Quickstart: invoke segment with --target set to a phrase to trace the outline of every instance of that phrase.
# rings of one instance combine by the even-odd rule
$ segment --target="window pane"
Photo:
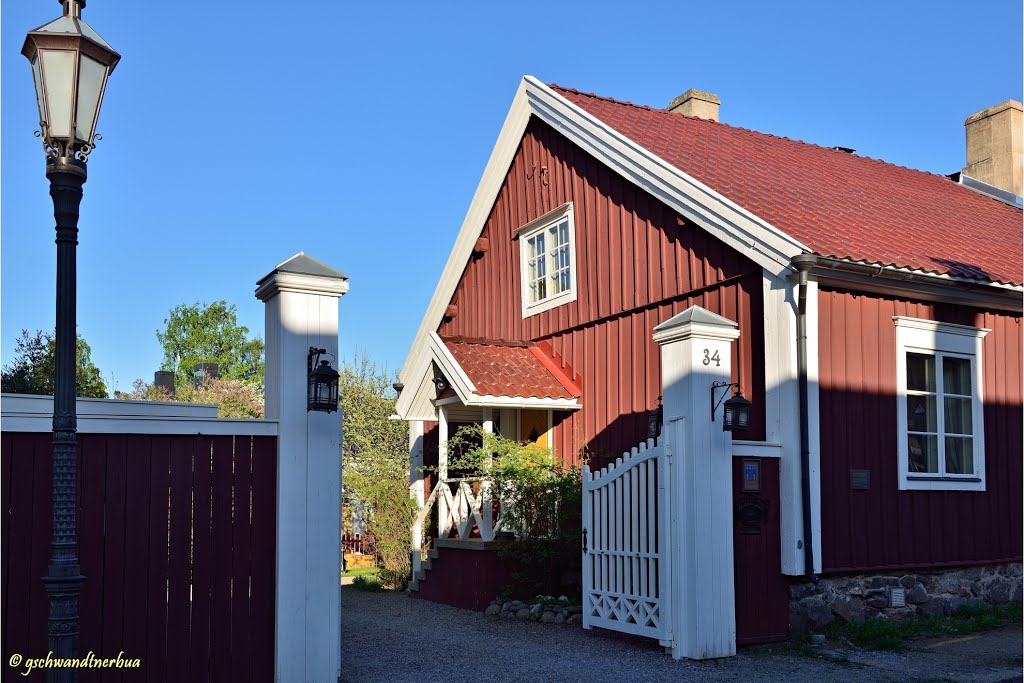
[[[937,432],[936,404],[935,396],[927,395],[907,395],[907,425],[908,431],[923,432]]]
[[[534,303],[538,300],[537,293],[537,285],[534,281],[529,284],[530,292],[530,303]]]
[[[945,432],[956,434],[964,434],[968,435],[973,434],[972,423],[972,400],[969,398],[964,398],[944,397],[944,412]]]
[[[949,394],[971,395],[971,364],[968,358],[943,357],[943,392]]]
[[[568,233],[568,222],[566,221],[559,224],[559,231],[560,243],[564,245],[568,245],[569,238]]]
[[[909,471],[913,473],[938,473],[937,437],[911,434],[908,438],[908,461]]]
[[[935,392],[935,360],[934,356],[912,353],[907,353],[907,386],[908,390]]]
[[[536,242],[536,252],[538,255],[546,253],[545,244],[545,237],[544,233],[540,233],[533,238]]]
[[[535,300],[541,300],[545,299],[547,295],[546,281],[543,277],[537,281],[536,286],[537,295]]]
[[[969,437],[945,437],[945,446],[946,474],[974,474],[973,459],[973,439]]]
[[[568,270],[564,270],[561,274],[561,290],[565,291],[569,290],[570,286],[570,278]]]

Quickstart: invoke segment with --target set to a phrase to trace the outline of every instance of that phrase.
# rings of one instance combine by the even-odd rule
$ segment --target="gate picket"
[[[667,436],[644,442],[596,473],[585,465],[583,480],[583,525],[589,541],[583,552],[583,628],[599,627],[655,638],[664,643],[670,642],[672,629],[667,591],[669,546],[667,516],[669,503],[668,472],[670,464]]]

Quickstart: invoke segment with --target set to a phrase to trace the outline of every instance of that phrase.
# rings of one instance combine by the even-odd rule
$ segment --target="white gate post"
[[[664,430],[671,430],[669,436],[672,449],[670,549],[672,553],[671,602],[674,658],[708,659],[736,655],[736,646],[732,506],[732,452],[731,433],[722,431],[723,407],[719,407],[712,422],[712,382],[730,382],[731,342],[739,336],[736,323],[695,305],[654,328],[654,340],[662,346],[662,378],[664,402]],[[715,399],[729,391],[718,388]]]
[[[348,291],[347,276],[301,253],[282,263],[257,283],[256,297],[265,303],[266,345],[265,403],[267,419],[278,420],[275,636],[275,682],[337,683],[341,669],[340,643],[341,489],[341,417],[338,413],[307,412],[308,348],[324,348],[336,362],[338,350],[338,299]]]

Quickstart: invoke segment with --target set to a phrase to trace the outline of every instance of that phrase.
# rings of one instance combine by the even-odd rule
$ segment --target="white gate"
[[[595,474],[585,465],[583,479],[583,628],[600,627],[658,639],[664,645],[671,645],[672,624],[669,591],[671,573],[669,541],[670,481],[671,454],[667,436],[670,430],[665,429],[657,442],[652,438]]]

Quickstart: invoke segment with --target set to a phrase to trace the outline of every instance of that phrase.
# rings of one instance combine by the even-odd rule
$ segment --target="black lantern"
[[[330,413],[338,410],[338,393],[339,373],[331,367],[329,361],[320,359],[320,355],[326,353],[326,349],[310,347],[308,357],[308,371],[307,412],[317,411]]]
[[[711,390],[712,412],[712,421],[714,422],[717,408],[724,400],[723,413],[723,431],[746,431],[749,427],[751,402],[743,396],[738,383],[713,382]],[[729,387],[736,387],[736,393],[727,400],[725,400]],[[727,389],[716,402],[716,391],[719,387]]]
[[[663,425],[663,397],[659,395],[657,407],[649,412],[648,417],[648,439],[655,439],[660,435]]]

